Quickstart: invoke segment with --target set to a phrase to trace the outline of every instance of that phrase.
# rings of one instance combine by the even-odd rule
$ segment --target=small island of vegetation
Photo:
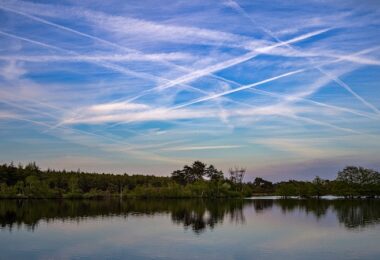
[[[150,175],[107,174],[87,173],[80,171],[70,171],[42,170],[33,162],[24,166],[20,164],[16,167],[13,163],[0,165],[0,198],[17,198],[21,199],[36,198],[56,199],[67,198],[73,199],[88,198],[88,199],[114,197],[129,198],[214,198],[247,197],[258,195],[278,195],[284,197],[296,196],[306,198],[318,198],[325,195],[333,195],[348,198],[362,197],[373,198],[380,196],[380,173],[375,170],[352,166],[348,166],[339,172],[335,180],[327,180],[317,177],[312,181],[301,181],[291,180],[284,182],[273,183],[257,176],[252,182],[243,182],[246,169],[237,167],[229,169],[229,176],[225,177],[224,173],[212,165],[208,165],[196,160],[191,166],[185,165],[183,169],[174,171],[169,178]]]

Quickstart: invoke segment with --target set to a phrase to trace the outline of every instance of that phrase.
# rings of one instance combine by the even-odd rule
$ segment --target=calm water
[[[261,200],[164,200],[158,201],[146,200],[112,201],[50,201],[38,200],[30,201],[0,200],[0,258],[5,259],[155,259],[316,259],[380,259],[380,200],[335,201],[297,200]]]

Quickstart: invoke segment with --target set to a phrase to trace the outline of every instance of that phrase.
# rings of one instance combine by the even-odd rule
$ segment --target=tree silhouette
[[[242,190],[243,186],[242,187],[243,180],[247,169],[235,166],[234,168],[230,168],[229,171],[230,177],[230,181]]]

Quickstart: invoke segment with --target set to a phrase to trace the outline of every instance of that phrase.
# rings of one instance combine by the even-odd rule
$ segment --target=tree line
[[[314,180],[310,182],[306,181],[300,181],[292,180],[285,182],[280,182],[275,185],[275,191],[277,195],[287,197],[291,196],[310,197],[320,197],[326,195],[330,195],[341,196],[346,198],[363,197],[371,198],[380,196],[380,173],[374,170],[361,167],[351,166],[347,166],[343,170],[339,171],[335,180],[330,180],[322,179],[318,176],[314,178]]]
[[[181,169],[174,171],[169,178],[150,175],[107,174],[89,173],[79,171],[70,171],[42,170],[33,162],[24,166],[20,164],[16,166],[12,163],[0,165],[0,198],[99,198],[110,197],[133,198],[221,198],[234,197],[248,197],[254,195],[277,195],[285,197],[296,196],[308,198],[313,197],[320,197],[324,195],[335,195],[347,197],[373,197],[380,196],[380,175],[377,171],[361,167],[349,166],[338,172],[336,180],[327,180],[317,177],[312,181],[301,181],[291,180],[284,182],[274,183],[259,177],[250,182],[244,182],[246,170],[240,167],[229,168],[228,176],[213,166],[196,160],[192,165],[186,165]]]

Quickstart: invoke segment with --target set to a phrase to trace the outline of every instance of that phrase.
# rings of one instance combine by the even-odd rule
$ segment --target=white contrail
[[[279,98],[286,100],[290,98],[306,102],[323,107],[325,107],[333,110],[345,112],[364,117],[369,119],[378,120],[380,119],[380,118],[375,116],[371,114],[363,113],[363,112],[348,108],[332,105],[321,102],[320,102],[305,98],[296,96],[290,96],[266,91],[255,88],[251,88],[247,90],[249,91],[256,94],[272,97]],[[229,81],[229,82],[238,86],[244,86],[239,83],[233,81]],[[235,100],[236,104],[242,105],[246,105],[246,103],[242,103]]]
[[[0,6],[4,10],[18,14],[27,17],[31,19],[54,27],[76,34],[93,40],[98,41],[104,44],[112,46],[125,51],[138,54],[142,54],[140,51],[122,46],[95,36],[85,33],[79,31],[41,18],[35,16],[27,13],[9,8],[8,7]],[[229,5],[240,13],[246,17],[253,23],[268,34],[278,42],[283,44],[288,47],[294,50],[294,48],[290,45],[290,42],[283,42],[278,38],[269,30],[264,27],[260,26],[255,20],[244,11],[239,4],[232,0],[229,0]],[[364,104],[379,114],[380,111],[370,103],[366,101],[356,93],[346,84],[339,79],[333,78],[334,81],[343,87],[347,90],[359,100]],[[152,80],[147,74],[138,73],[123,69],[124,71],[118,67],[117,67],[108,64],[108,68],[116,70],[120,72],[126,72],[130,75],[141,77],[143,76]],[[173,66],[182,70],[188,71],[188,69],[170,62],[166,61],[160,61],[167,65]],[[144,96],[153,90],[144,91],[144,92],[137,96],[127,100],[130,102]],[[211,73],[208,74],[215,78],[221,78]],[[265,51],[271,50],[265,47],[260,50]],[[326,73],[319,68],[316,68],[323,73],[327,75]],[[171,83],[169,82],[166,86],[168,87],[175,82]],[[63,49],[57,48],[58,51]],[[163,88],[167,88],[164,85]],[[32,40],[29,42],[33,42]]]
[[[149,74],[136,72],[129,70],[117,65],[107,62],[99,62],[91,61],[93,64],[111,69],[118,72],[129,75],[133,75],[140,78],[147,79],[156,80],[169,81],[169,80],[161,77],[157,77]],[[79,55],[77,52],[61,48],[48,44],[33,40],[23,37],[8,33],[4,32],[0,30],[0,33],[13,38],[21,40],[47,48],[58,50],[65,53],[72,55],[75,60],[75,55]],[[183,86],[194,91],[199,92],[203,94],[209,95],[210,93],[198,88],[184,84],[180,84]],[[80,113],[75,113],[72,115],[72,119],[76,119],[80,117]],[[63,124],[61,121],[50,129],[53,129]],[[234,100],[228,100],[231,102],[235,102]],[[57,108],[56,108],[58,110],[62,110]]]
[[[309,118],[292,114],[293,115],[287,115],[288,117],[297,119],[302,120],[306,122],[318,125],[325,126],[336,129],[337,130],[358,134],[362,134],[364,133],[348,128],[340,127],[329,123],[323,122],[322,121]]]
[[[81,135],[90,136],[103,139],[104,140],[110,141],[113,143],[122,145],[123,151],[133,155],[138,156],[144,155],[144,158],[148,157],[153,160],[172,162],[174,161],[169,158],[164,157],[154,153],[142,151],[141,147],[138,147],[127,142],[116,139],[111,137],[77,129],[64,126],[59,126],[63,130],[68,130]],[[41,126],[45,128],[49,128],[53,127],[50,124],[43,122],[30,119],[15,115],[2,115],[3,118],[8,118],[10,119],[23,121],[35,124]],[[14,106],[20,108],[24,110],[30,110],[29,108],[21,107],[10,102],[5,102],[1,99],[0,102],[6,103],[9,105]],[[85,144],[88,146],[93,147],[94,145],[102,148],[98,143],[89,145]],[[152,146],[145,146],[144,149],[148,149],[152,147],[156,147],[157,145]],[[37,113],[41,113],[40,111],[36,111]],[[73,142],[76,143],[78,142]]]
[[[145,95],[149,92],[159,90],[163,90],[174,86],[178,84],[186,83],[213,73],[233,66],[249,60],[259,55],[263,52],[271,50],[271,49],[279,47],[288,43],[292,43],[304,40],[323,33],[328,31],[331,29],[323,29],[296,37],[283,43],[279,43],[269,46],[257,49],[253,51],[247,53],[241,56],[221,62],[203,69],[196,70],[183,76],[173,80],[167,83],[153,88],[149,90],[144,93],[132,98],[127,100],[130,101],[135,100]]]
[[[149,74],[137,72],[132,71],[123,67],[107,62],[98,62],[92,61],[93,64],[113,70],[121,73],[145,79],[145,80],[148,79],[153,81],[157,81],[158,79],[162,80],[162,78],[159,78]],[[68,50],[55,46],[38,41],[33,40],[13,34],[5,32],[0,30],[0,34],[6,35],[6,36],[31,43],[40,46],[51,49],[60,51],[74,56],[79,54],[78,53],[74,51]],[[60,122],[59,124],[54,127],[60,126]],[[74,117],[78,115],[76,114],[75,113]]]
[[[78,55],[76,52],[69,50],[64,49],[56,46],[37,41],[9,33],[0,30],[0,34],[2,34],[12,38],[20,40],[34,44],[42,47],[56,50],[72,55]],[[129,70],[125,70],[124,68],[110,63],[100,62],[91,62],[94,64],[105,67],[113,69],[120,72],[129,74],[134,72]],[[15,107],[30,110],[28,111],[43,113],[56,120],[59,121],[58,119],[51,114],[34,109],[30,108],[27,109],[25,106],[20,106],[13,103],[5,100],[1,100],[0,102],[6,103]],[[69,112],[65,109],[35,100],[31,100],[29,101],[42,106],[46,106],[54,109],[60,112]],[[43,132],[47,132],[47,130],[51,130],[61,126],[62,122],[54,125],[49,125],[49,128]],[[136,131],[128,130],[128,131],[142,135]],[[138,76],[142,76],[139,73]]]
[[[233,89],[219,93],[210,95],[193,100],[189,102],[172,107],[166,109],[165,111],[169,111],[178,109],[186,107],[195,104],[210,100],[224,96],[229,94],[247,89],[273,81],[277,80],[278,79],[300,73],[306,69],[301,69],[303,70],[298,70],[285,73],[280,75],[251,84],[242,86],[238,88]],[[134,121],[135,120],[127,120],[129,121],[125,121],[117,123],[116,123],[108,127],[114,127],[121,124],[130,123]]]
[[[33,20],[42,23],[71,33],[100,42],[104,44],[127,52],[127,53],[131,53],[135,54],[144,55],[144,53],[138,50],[131,48],[126,47],[121,45],[89,34],[76,30],[66,26],[61,25],[33,15],[17,10],[6,7],[0,5],[0,8],[9,12],[15,13]],[[153,61],[158,62],[171,66],[173,66],[184,71],[187,71],[187,69],[179,65],[170,62],[165,60],[155,60]]]
[[[289,98],[293,98],[295,99],[313,104],[335,110],[345,112],[364,117],[375,120],[379,120],[380,118],[378,117],[355,110],[348,108],[332,105],[320,102],[305,98],[293,96],[284,95],[270,92],[262,90],[256,89],[250,89],[248,90],[252,92],[258,94],[272,97],[281,98],[285,100]]]
[[[281,46],[286,43],[279,43],[273,45],[257,49],[253,51],[247,53],[243,55],[226,61],[218,63],[200,70],[196,70],[185,75],[170,81],[169,82],[152,88],[144,91],[140,92],[140,94],[131,98],[123,100],[127,102],[131,102],[136,100],[149,94],[149,93],[170,88],[179,84],[187,83],[199,78],[212,74],[218,71],[222,70],[249,60],[261,54],[261,52],[265,52],[270,50]],[[296,37],[286,42],[289,43],[298,42],[323,33],[328,31],[331,29],[323,29]]]
[[[176,85],[185,83],[204,76],[209,75],[215,78],[220,78],[216,76],[212,74],[218,71],[246,61],[260,54],[256,51],[265,52],[277,47],[287,44],[303,40],[325,32],[331,29],[325,29],[299,36],[286,42],[282,42],[271,46],[263,47],[236,58],[214,65],[204,69],[191,72],[188,74],[151,89],[140,92],[140,94],[132,98],[125,100],[127,102],[131,102],[140,98],[154,91],[160,90],[172,87]],[[88,38],[125,50],[131,52],[141,54],[138,50],[127,48],[95,36],[90,35],[49,21],[20,11],[5,7],[0,6],[3,9],[29,18],[42,23]],[[115,69],[120,72],[126,72],[130,75],[141,77],[145,77],[151,80],[153,79],[149,75],[130,71],[111,64],[106,64],[108,68]],[[178,68],[187,72],[189,71],[188,69],[183,67],[166,61],[165,64]],[[120,101],[124,99],[119,99],[115,101]]]
[[[236,92],[255,87],[275,80],[302,72],[307,69],[298,70],[282,74],[278,76],[258,82],[252,84],[246,85],[227,91],[195,100],[187,103],[183,104],[167,109],[167,111],[183,108],[191,105],[209,100],[216,98]],[[352,133],[361,134],[361,133],[352,129],[348,128],[339,127],[332,124],[309,118],[295,115],[294,114],[290,115],[278,114],[278,116],[286,117],[303,121],[314,124],[332,128],[338,130]],[[126,121],[112,125],[112,127],[118,125],[122,123],[129,123],[134,121],[130,120]],[[245,104],[247,106],[254,107],[248,104]]]
[[[311,103],[332,109],[346,112],[365,117],[371,119],[378,120],[380,117],[370,115],[356,110],[337,106],[331,105],[324,103],[315,101],[301,97],[291,96],[293,98]],[[345,60],[350,60],[355,59],[358,55],[365,54],[371,52],[380,48],[380,47],[375,47],[369,48],[347,55],[341,56],[336,56],[336,60],[325,62],[318,66],[320,67],[324,65],[331,64]],[[285,99],[288,97],[286,96],[265,91],[254,88],[250,88],[249,91],[257,93],[263,95],[274,97],[279,97]],[[222,81],[235,85],[239,87],[243,86],[243,85],[235,81],[224,78],[219,76],[214,77]],[[240,105],[245,105],[245,103],[234,101]]]
[[[318,69],[324,74],[332,79],[342,87],[344,88],[360,101],[372,110],[378,114],[380,114],[380,110],[378,109],[373,105],[367,101],[355,92],[353,91],[351,87],[347,85],[347,84],[337,77],[327,72],[321,68]]]
[[[258,27],[275,40],[279,43],[281,43],[290,49],[293,50],[298,51],[289,42],[285,42],[280,39],[270,30],[258,24],[238,3],[233,0],[228,0],[229,6],[231,7],[250,20],[254,25]],[[375,112],[375,113],[380,114],[380,111],[374,106],[359,95],[349,86],[337,77],[335,77],[332,75],[328,73],[320,67],[316,67],[316,69],[320,71],[320,72],[328,77],[339,85],[345,89],[366,106]],[[312,59],[306,56],[307,57],[304,57],[310,61],[312,61]]]
[[[291,75],[297,73],[301,72],[301,70],[287,73],[270,79],[265,80],[261,82],[254,83],[249,86],[242,86],[239,88],[228,91],[210,96],[205,97],[186,104],[181,105],[177,107],[169,109],[170,110],[175,109],[193,104],[217,98],[231,93],[243,90],[249,88],[275,80],[279,78]],[[48,48],[50,48],[65,52],[73,55],[77,55],[76,52],[67,50],[54,46],[22,37],[7,33],[0,31],[0,33],[2,33],[7,36],[22,40],[35,44]],[[206,92],[200,89],[194,87],[188,86],[195,90],[197,90],[201,92],[201,93],[208,94],[208,92]],[[59,125],[51,126],[51,128],[55,128],[60,126],[62,123],[57,124]],[[111,67],[118,69],[119,66],[114,65],[117,67]],[[240,102],[234,102],[234,103],[243,104]],[[236,84],[240,84],[235,82],[234,82]],[[232,99],[231,102],[233,102],[234,101]]]
[[[55,120],[57,120],[57,118],[56,116],[52,114],[47,112],[43,112],[37,109],[25,106],[25,104],[21,105],[15,104],[17,103],[12,102],[2,99],[0,99],[0,103],[3,103],[14,107],[28,111],[35,113],[38,112],[36,113],[42,114],[51,118]]]
[[[189,103],[183,104],[179,106],[171,109],[176,109],[197,103],[213,99],[229,94],[249,88],[262,84],[275,80],[279,78],[291,75],[297,72],[292,72],[288,73],[285,73],[285,75],[281,75],[276,77],[252,84],[248,86],[244,86],[222,93],[202,98]],[[35,44],[45,47],[61,51],[68,53],[72,55],[79,55],[73,51],[67,50],[51,45],[36,41],[4,32],[0,31],[0,33],[8,36]],[[106,67],[111,68],[117,71],[126,73],[130,74],[132,72],[119,66],[107,63],[101,63],[101,65]],[[210,94],[202,90],[194,87],[188,86],[189,87],[204,94]],[[61,123],[57,124],[51,128],[55,128],[63,124]],[[241,104],[241,102],[235,102],[232,100],[228,100],[235,103]],[[73,116],[75,118],[79,115],[77,114]],[[136,75],[141,77],[141,74]],[[237,85],[239,83],[233,82]],[[117,125],[116,124],[110,127]],[[298,73],[302,71],[298,71]],[[95,63],[98,64],[100,63]]]
[[[125,47],[107,40],[73,29],[38,17],[27,13],[16,10],[6,7],[0,5],[0,9],[6,10],[6,11],[15,13],[33,20],[59,29],[73,33],[77,35],[91,39],[102,43],[125,51],[129,53],[139,54],[143,55],[145,54],[135,49]],[[119,66],[113,65],[109,63],[104,63],[110,68],[116,70],[120,72],[125,72],[130,75],[135,76],[139,78],[143,78],[146,77],[151,80],[153,79],[146,73],[139,73],[128,70]],[[21,39],[29,42],[38,44],[42,46],[51,48],[51,45],[36,42],[36,41],[26,39],[22,37],[16,36],[12,36],[15,38]],[[164,60],[159,61],[165,64],[170,64],[179,68],[179,66]],[[67,52],[68,51],[56,46],[54,49]],[[69,51],[72,54],[77,55],[79,54],[72,51]],[[9,36],[11,35],[5,32],[1,32],[4,34]]]
[[[300,73],[306,70],[307,69],[299,69],[301,70],[297,70],[285,73],[274,77],[257,82],[252,84],[246,85],[233,89],[219,93],[194,100],[187,103],[181,104],[177,106],[170,108],[170,110],[175,109],[183,108],[191,105],[210,100],[227,95],[247,89],[251,88],[270,82],[274,81],[278,79],[286,77]]]
[[[47,44],[37,41],[26,38],[9,33],[5,32],[1,30],[0,29],[0,34],[16,39],[21,40],[38,45],[44,47],[60,51],[66,51],[63,49],[62,48]]]
[[[0,5],[0,9],[6,10],[6,11],[18,14],[22,16],[28,17],[28,18],[39,22],[48,25],[79,35],[96,41],[122,49],[129,52],[133,52],[136,53],[136,51],[120,45],[89,34],[81,32],[59,24],[52,22],[24,12]]]
[[[173,151],[185,151],[202,150],[210,150],[229,149],[234,149],[244,147],[240,145],[215,145],[213,146],[192,146],[180,147],[164,148],[160,150]]]
[[[159,77],[152,76],[148,74],[135,72],[113,64],[106,62],[99,62],[91,61],[92,63],[123,73],[141,78],[152,80],[162,80],[169,81],[166,85],[157,87],[157,89],[164,89],[181,83],[181,81],[186,82],[190,80],[195,77],[199,77],[224,68],[237,64],[254,56],[259,55],[255,52],[252,52],[237,58],[236,58],[220,64],[215,65],[211,67],[207,70],[199,71],[194,72],[189,75],[181,78],[176,82],[170,81],[166,79]],[[111,43],[107,41],[100,38],[89,35],[72,29],[64,26],[59,25],[37,17],[21,12],[11,9],[7,8],[3,8],[3,9],[14,12],[20,14],[37,21],[86,37],[106,43]],[[44,47],[53,49],[65,52],[71,55],[75,55],[73,58],[79,54],[73,51],[68,50],[40,42],[29,39],[4,32],[0,31],[0,32],[7,36],[22,40],[39,45]],[[302,40],[306,38],[311,37],[315,35],[323,32],[328,30],[324,30],[294,38],[290,42]],[[131,102],[143,96],[152,91],[152,89],[143,92],[139,95],[133,98],[128,100],[127,102]],[[259,50],[264,52],[281,45],[276,44],[276,45],[265,47]],[[209,94],[199,89],[191,86],[187,86],[187,87],[205,94]],[[112,43],[111,42],[112,46],[121,48],[123,47]],[[74,117],[78,117],[77,113]],[[55,126],[56,128],[59,124]]]
[[[243,90],[248,89],[251,87],[259,85],[260,81],[249,85],[250,87],[241,84],[224,78],[219,78],[222,80],[226,82],[234,84],[240,86],[237,88],[232,90],[217,94],[215,94],[201,98],[173,107],[166,109],[168,111],[176,109],[181,108],[194,104],[202,102],[211,99],[232,93],[234,92]],[[367,49],[345,56],[348,57],[353,57],[373,50],[373,48],[369,48],[371,49]],[[337,59],[332,61],[324,62],[323,65],[325,65],[335,63],[340,61],[344,59],[343,58],[339,58]],[[129,120],[127,121],[120,122],[109,126],[109,127],[113,127],[124,123],[128,123],[133,122],[133,120]],[[348,113],[350,111],[357,115],[366,115],[359,112],[353,112],[355,110],[349,110],[342,108],[339,110],[344,110]],[[289,72],[273,78],[288,76],[290,76],[286,74],[289,74],[298,73],[298,71],[292,71],[294,72]],[[235,101],[234,103],[246,106],[252,107],[252,106],[241,102]],[[261,82],[261,84],[274,80],[275,79],[271,78]],[[299,72],[304,71],[310,69],[315,69],[315,67],[316,66],[305,69],[299,70]],[[330,105],[324,104],[325,106],[329,106]],[[324,103],[320,103],[321,106]],[[330,106],[331,109],[334,106]],[[315,104],[318,103],[317,101]],[[217,97],[212,97],[215,96]]]
[[[107,62],[98,61],[94,60],[90,60],[87,62],[89,62],[96,65],[107,68],[111,70],[116,71],[121,73],[139,78],[146,79],[144,80],[157,81],[164,80],[169,81],[169,80],[154,76],[146,73],[133,71],[117,65]],[[55,46],[38,41],[33,40],[13,34],[5,32],[0,30],[0,33],[9,37],[21,40],[38,45],[43,47],[60,51],[73,56],[73,59],[75,59],[75,56],[80,56],[80,54],[74,51],[65,49]]]
[[[310,33],[303,36],[298,37],[289,41],[262,48],[237,58],[215,65],[210,67],[203,70],[199,70],[179,78],[178,81],[171,81],[166,84],[162,86],[158,86],[157,89],[163,89],[171,87],[184,82],[188,82],[200,77],[207,75],[212,75],[212,73],[229,67],[241,63],[260,54],[255,51],[264,52],[269,51],[270,49],[278,47],[287,43],[287,44],[302,40],[324,32],[330,30],[328,29],[324,30],[321,30],[314,33]],[[129,51],[136,52],[136,50],[129,49],[119,45],[91,35],[86,34],[64,26],[59,25],[26,13],[18,11],[8,8],[0,6],[0,8],[12,12],[25,16],[29,18],[52,26],[74,33],[106,44]],[[219,97],[221,93],[216,95],[204,98],[204,100],[196,101],[196,103]],[[118,66],[109,63],[108,67],[122,72],[126,70],[120,70],[119,66]],[[145,95],[143,94],[131,99],[134,100]],[[128,73],[133,74],[128,71]],[[232,93],[236,91],[230,92]]]

